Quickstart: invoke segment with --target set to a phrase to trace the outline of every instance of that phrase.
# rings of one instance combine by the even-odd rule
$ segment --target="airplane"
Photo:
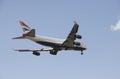
[[[79,26],[75,21],[73,27],[71,31],[67,37],[66,39],[62,39],[54,38],[45,36],[41,36],[37,35],[36,36],[35,29],[31,29],[25,22],[21,21],[19,21],[19,22],[22,27],[24,34],[23,32],[22,36],[16,37],[12,39],[28,39],[33,41],[37,43],[48,47],[48,48],[32,49],[15,49],[15,51],[22,52],[32,52],[33,55],[39,56],[41,51],[49,51],[51,55],[57,55],[58,51],[65,50],[72,50],[81,51],[81,55],[83,55],[83,51],[87,49],[87,47],[81,42],[76,41],[76,39],[82,39],[82,36],[77,34]]]

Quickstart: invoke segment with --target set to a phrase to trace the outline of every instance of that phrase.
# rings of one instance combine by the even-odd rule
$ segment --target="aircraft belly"
[[[37,41],[38,44],[39,42],[39,44],[51,47],[60,47],[62,45],[58,43],[47,42]]]
[[[37,37],[31,38],[33,37],[26,37],[29,39],[33,41],[42,45],[53,47],[58,47],[62,45],[60,44],[62,44],[64,40],[60,40],[51,38],[41,37]]]

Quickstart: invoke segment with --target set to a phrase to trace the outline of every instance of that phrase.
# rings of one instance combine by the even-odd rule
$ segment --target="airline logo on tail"
[[[29,26],[22,21],[19,21],[21,26],[22,26],[24,33],[26,31],[30,31],[31,29]]]
[[[35,37],[35,29],[31,29],[27,24],[24,23],[26,22],[20,21],[19,21],[21,26],[22,26],[24,33],[23,32],[23,37],[29,36],[34,37]]]

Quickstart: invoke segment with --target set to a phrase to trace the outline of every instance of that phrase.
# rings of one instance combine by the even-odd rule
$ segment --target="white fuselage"
[[[53,47],[58,46],[62,44],[64,44],[62,43],[66,40],[65,39],[61,39],[55,38],[44,36],[40,36],[36,35],[35,37],[31,37],[27,36],[25,38],[29,39],[37,43],[47,46]]]
[[[61,39],[55,38],[44,36],[40,36],[36,35],[35,37],[31,37],[27,36],[24,38],[29,39],[37,43],[42,45],[47,46],[54,48],[57,47],[61,47],[65,40],[66,39]],[[80,46],[66,47],[62,47],[62,49],[66,49],[67,47],[67,50],[81,50],[86,49],[86,47],[82,42]]]

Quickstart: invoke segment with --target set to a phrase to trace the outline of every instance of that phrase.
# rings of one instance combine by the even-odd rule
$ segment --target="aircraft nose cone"
[[[81,47],[85,50],[87,49],[87,46],[83,43],[81,43]]]
[[[87,47],[84,47],[85,50],[87,50]]]

